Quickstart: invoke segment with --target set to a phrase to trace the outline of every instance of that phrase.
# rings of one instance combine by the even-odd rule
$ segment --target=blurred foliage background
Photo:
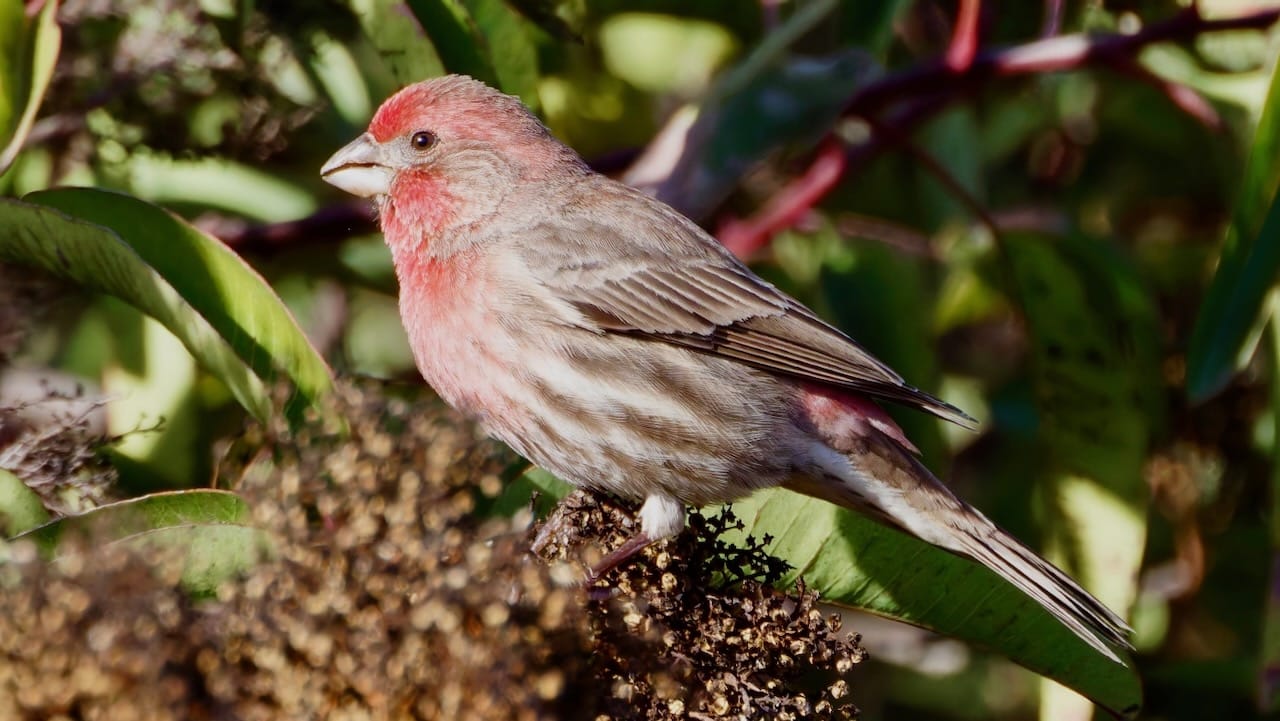
[[[1025,3],[939,0],[389,0],[233,2],[229,0],[0,2],[1,127],[12,138],[0,192],[87,214],[34,192],[65,185],[115,190],[165,207],[232,248],[282,297],[312,344],[335,371],[420,384],[396,311],[394,273],[369,211],[320,181],[317,170],[331,152],[362,131],[377,103],[404,84],[445,72],[465,72],[520,96],[595,167],[651,191],[701,222],[761,273],[838,324],[916,385],[933,390],[983,421],[976,434],[909,413],[897,416],[932,468],[995,520],[1081,577],[1115,609],[1130,609],[1149,719],[1245,718],[1274,712],[1280,675],[1276,431],[1280,400],[1271,289],[1280,260],[1280,212],[1274,202],[1280,163],[1280,94],[1273,86],[1279,11],[1255,3],[1070,0]],[[55,517],[156,490],[208,486],[218,459],[247,416],[236,392],[158,321],[89,281],[64,283],[30,272],[12,247],[0,267],[0,467],[19,476]],[[867,719],[1082,718],[1090,711],[1007,661],[925,632],[861,616],[850,619],[872,653],[857,700]],[[40,45],[60,28],[60,52],[43,63]],[[49,84],[25,124],[21,117],[42,76]],[[90,451],[68,438],[109,438]]]

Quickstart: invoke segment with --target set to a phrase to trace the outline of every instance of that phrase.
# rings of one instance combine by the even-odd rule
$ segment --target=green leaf
[[[466,74],[492,85],[497,86],[497,76],[484,54],[481,45],[477,40],[478,30],[460,0],[407,0],[408,5],[421,25],[428,33],[448,71]]]
[[[536,107],[537,54],[526,22],[500,0],[407,0],[410,8],[428,33],[448,71],[469,75],[506,92],[519,95],[526,104]]]
[[[1196,319],[1187,353],[1187,391],[1192,401],[1203,401],[1221,390],[1252,355],[1259,337],[1258,326],[1265,296],[1274,283],[1280,264],[1280,211],[1277,192],[1280,187],[1280,64],[1273,72],[1270,89],[1254,138],[1239,195],[1217,269]]]
[[[1257,700],[1263,714],[1274,714],[1280,707],[1280,443],[1276,442],[1277,432],[1280,428],[1280,325],[1276,321],[1280,308],[1273,303],[1269,313],[1267,357],[1270,377],[1270,412],[1272,425],[1270,482],[1271,496],[1269,575],[1264,610],[1257,671]]]
[[[0,469],[0,537],[7,537],[21,533],[47,522],[49,515],[39,497],[14,474],[4,469]]]
[[[40,13],[32,21],[24,17],[24,3],[15,0],[0,0],[0,142],[7,138],[7,143],[0,150],[0,175],[7,170],[21,150],[35,120],[36,114],[52,77],[61,44],[61,31],[56,21],[58,0],[46,0]]]
[[[408,85],[426,78],[445,74],[445,67],[428,34],[407,3],[402,0],[350,0],[349,5],[359,20],[362,29],[386,64],[396,82],[402,85]]]
[[[0,5],[0,127],[5,133],[2,137],[11,137],[12,129],[21,109],[23,90],[26,84],[24,49],[25,21],[24,4],[16,0],[4,0]]]
[[[213,523],[191,523],[153,529],[120,539],[117,543],[148,552],[176,553],[183,564],[180,582],[187,591],[197,596],[214,596],[220,583],[248,571],[270,553],[269,539],[263,532],[251,526]]]
[[[559,40],[581,44],[587,12],[584,0],[511,0],[512,6],[546,33]]]
[[[766,550],[796,567],[780,584],[785,588],[801,577],[829,603],[853,607],[937,631],[991,649],[1036,672],[1072,688],[1113,712],[1130,715],[1140,706],[1141,687],[1134,669],[1111,661],[1087,645],[1035,602],[986,568],[833,505],[779,489],[769,489],[732,504],[732,510],[746,523],[744,533],[759,538],[770,537]]]
[[[86,534],[94,541],[112,541],[162,528],[199,524],[248,524],[250,513],[246,503],[237,495],[227,491],[208,489],[195,489],[156,493],[101,506],[81,514],[64,517],[40,526],[16,537],[35,542],[44,554],[56,556],[62,542],[71,534]]]
[[[55,209],[8,199],[0,199],[0,262],[32,266],[90,289],[111,294],[133,305],[167,327],[207,369],[225,383],[241,404],[259,419],[267,419],[271,412],[270,400],[262,383],[215,328],[188,303],[161,274],[147,264],[114,232],[102,226],[73,218]]]
[[[1145,485],[1140,477],[1152,419],[1159,416],[1159,337],[1155,309],[1137,274],[1102,242],[1078,237],[1059,238],[1036,234],[1011,234],[1004,239],[1005,254],[1015,279],[1018,299],[1026,315],[1032,342],[1033,377],[1043,426],[1040,435],[1063,472],[1095,478],[1120,497],[1145,514]]]
[[[1105,604],[1122,612],[1133,604],[1146,540],[1146,496],[1142,470],[1147,454],[1152,419],[1163,415],[1158,412],[1160,367],[1158,325],[1153,304],[1133,269],[1114,254],[1109,244],[1081,237],[1060,238],[1028,233],[1007,235],[1003,240],[1005,256],[1031,336],[1031,371],[1039,419],[1038,442],[1043,450],[1040,479],[1049,508],[1051,547],[1049,557],[1068,569]],[[1041,701],[1049,717],[1073,715],[1067,709],[1079,700],[1049,689]]]
[[[517,13],[500,0],[462,0],[474,20],[481,42],[495,73],[498,86],[505,92],[519,96],[528,106],[537,107],[538,56],[527,22]]]
[[[171,213],[133,197],[95,189],[71,188],[30,193],[24,200],[62,210],[72,216],[109,228],[177,291],[184,301],[202,316],[261,379],[275,380],[277,368],[295,385],[303,400],[312,402],[331,388],[332,380],[329,369],[270,286],[232,250]]]
[[[147,151],[138,151],[128,158],[128,190],[135,196],[154,203],[185,204],[225,210],[235,215],[263,222],[285,222],[308,216],[317,210],[317,198],[300,186],[282,177],[248,165],[217,157],[193,158],[175,158]]]
[[[183,565],[182,585],[194,593],[211,594],[220,582],[247,569],[263,557],[266,551],[266,536],[249,525],[250,513],[245,501],[232,493],[207,488],[154,494],[102,506],[82,514],[58,519],[19,536],[15,540],[32,540],[46,555],[56,559],[66,554],[63,541],[72,536],[84,538],[96,546],[122,544],[137,548],[178,554]]]

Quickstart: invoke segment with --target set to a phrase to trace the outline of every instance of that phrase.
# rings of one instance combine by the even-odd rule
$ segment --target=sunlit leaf
[[[602,60],[612,74],[649,93],[674,93],[686,95],[703,90],[717,69],[736,52],[738,43],[728,29],[717,23],[655,13],[622,13],[610,17],[602,25],[599,31]]]
[[[172,158],[152,153],[138,152],[128,160],[129,178],[128,188],[134,195],[152,202],[168,204],[186,203],[206,207],[224,209],[237,215],[265,222],[283,222],[305,217],[317,209],[316,198],[298,185],[258,168],[216,157],[198,158]]]
[[[9,471],[0,468],[0,538],[4,538],[24,532],[48,521],[49,515],[38,496],[15,475]]]
[[[18,538],[34,541],[45,554],[56,555],[62,541],[71,534],[86,534],[95,541],[111,541],[161,528],[197,524],[248,524],[250,519],[250,513],[246,503],[238,495],[226,491],[207,489],[197,489],[157,493],[101,506],[84,513],[61,518],[21,534]]]
[[[362,30],[382,57],[393,77],[399,84],[406,85],[431,77],[442,75],[445,71],[444,65],[436,51],[428,34],[404,0],[349,0],[349,4],[359,20]]]
[[[184,301],[202,315],[261,379],[274,380],[278,370],[294,384],[304,399],[312,401],[331,388],[331,372],[269,285],[233,251],[176,216],[136,198],[99,190],[81,188],[49,190],[28,195],[24,200],[62,210],[72,216],[108,227],[179,293]]]
[[[0,142],[6,143],[0,150],[0,175],[10,167],[26,140],[52,76],[61,45],[61,31],[55,19],[59,3],[55,0],[47,0],[39,14],[30,20],[24,16],[24,4],[15,0],[0,3]]]
[[[0,262],[32,266],[90,289],[111,294],[133,305],[168,328],[204,366],[227,386],[243,406],[261,420],[270,417],[271,404],[262,382],[242,360],[226,339],[158,272],[141,259],[116,233],[102,226],[71,217],[56,209],[8,199],[0,199]]]
[[[1059,238],[1042,234],[1008,234],[1002,241],[1014,282],[1014,292],[1026,318],[1032,345],[1031,371],[1039,422],[1038,439],[1044,454],[1040,477],[1050,509],[1050,557],[1074,573],[1100,600],[1123,614],[1135,600],[1146,538],[1145,484],[1142,473],[1158,396],[1159,360],[1157,326],[1153,307],[1136,274],[1101,242],[1079,237]],[[1047,713],[1064,716],[1080,700],[1049,690],[1043,702]]]
[[[853,607],[923,627],[988,648],[1036,672],[1074,688],[1108,709],[1127,714],[1136,710],[1141,700],[1140,684],[1134,670],[1111,661],[1087,645],[1030,598],[982,566],[875,523],[862,516],[827,503],[778,489],[758,492],[731,507],[746,523],[746,533],[758,538],[771,537],[767,551],[795,566],[782,584],[789,584],[800,577],[828,602]]]

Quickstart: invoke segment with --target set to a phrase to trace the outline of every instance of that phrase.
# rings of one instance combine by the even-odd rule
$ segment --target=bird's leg
[[[628,538],[623,544],[608,554],[599,562],[588,569],[584,585],[589,587],[594,585],[608,572],[616,568],[655,541],[642,531]]]
[[[641,529],[598,563],[589,569],[585,585],[589,587],[595,584],[604,574],[620,565],[656,541],[678,534],[685,527],[685,510],[683,504],[668,496],[655,494],[647,497],[638,514]]]

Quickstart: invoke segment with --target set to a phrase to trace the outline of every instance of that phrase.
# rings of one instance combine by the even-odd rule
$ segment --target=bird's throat
[[[458,201],[450,192],[444,180],[426,172],[404,172],[398,176],[392,185],[391,192],[379,205],[381,227],[387,242],[399,262],[399,255],[415,255],[429,250],[436,240],[445,236],[459,215]]]

